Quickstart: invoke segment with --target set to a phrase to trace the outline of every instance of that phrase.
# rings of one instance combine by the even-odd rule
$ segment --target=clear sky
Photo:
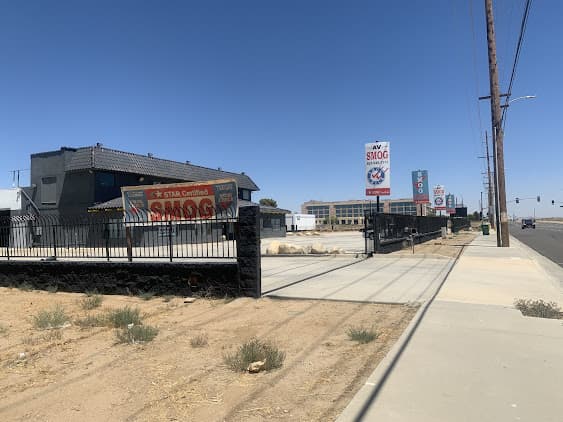
[[[383,1],[109,1],[4,1],[0,2],[0,187],[12,186],[11,169],[28,169],[30,153],[101,142],[107,147],[183,161],[249,174],[262,190],[252,198],[273,197],[281,207],[297,211],[302,201],[364,199],[364,143],[379,140],[390,140],[392,156],[392,198],[411,197],[410,170],[428,169],[431,186],[439,183],[465,201],[471,211],[478,208],[484,166],[482,161],[484,130],[490,130],[490,108],[485,101],[479,106],[476,96],[489,94],[484,5],[483,0]],[[563,4],[560,0],[534,1],[512,97],[537,94],[537,98],[513,103],[507,116],[505,146],[508,199],[542,196],[540,205],[530,200],[508,205],[510,214],[531,215],[535,206],[537,215],[563,215],[563,208],[551,207],[551,198],[563,203],[561,167],[562,146]],[[497,40],[502,90],[507,87],[524,1],[496,0]],[[22,182],[28,182],[29,174],[23,174]]]

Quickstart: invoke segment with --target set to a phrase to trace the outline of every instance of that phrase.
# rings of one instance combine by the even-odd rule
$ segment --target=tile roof
[[[94,205],[88,208],[91,211],[118,210],[122,210],[123,207],[122,198],[121,196],[106,202]],[[274,207],[261,205],[253,202],[239,199],[238,201],[239,207],[254,206],[259,206],[261,211],[261,212],[271,214],[291,214],[291,211]]]
[[[129,173],[188,181],[200,181],[231,178],[236,180],[238,187],[255,191],[259,190],[258,186],[254,183],[250,177],[243,173],[234,173],[221,170],[208,168],[191,164],[132,153],[115,150],[99,146],[76,148],[71,159],[67,162],[65,170],[70,171],[93,169]]]

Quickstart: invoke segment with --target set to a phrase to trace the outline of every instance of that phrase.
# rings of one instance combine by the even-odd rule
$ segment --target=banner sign
[[[151,222],[185,220],[198,220],[202,219],[236,217],[238,213],[238,192],[236,181],[230,179],[200,182],[151,185],[122,187],[123,206],[125,213],[125,222]]]
[[[454,214],[456,213],[455,206],[455,197],[453,194],[449,194],[447,195],[446,196],[446,212],[449,214]]]
[[[412,171],[413,197],[413,202],[416,204],[425,204],[430,203],[429,193],[428,172],[427,170],[419,170],[415,171]]]
[[[434,202],[433,203],[435,209],[438,210],[446,210],[446,206],[445,189],[443,185],[436,185],[433,189]]]
[[[391,194],[390,189],[390,142],[376,142],[365,144],[365,158],[366,180],[366,196],[382,196]]]

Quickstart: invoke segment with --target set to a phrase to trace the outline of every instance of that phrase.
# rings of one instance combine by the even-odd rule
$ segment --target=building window
[[[243,200],[250,201],[251,201],[251,191],[247,189],[243,189],[239,188],[238,191],[238,198]]]
[[[41,180],[41,200],[42,204],[47,205],[55,205],[57,201],[57,188],[56,177],[52,176],[53,177],[43,177]]]
[[[306,209],[308,214],[313,214],[315,215],[317,219],[323,219],[329,217],[329,206],[307,206]]]
[[[113,188],[116,184],[115,176],[113,173],[101,172],[96,172],[95,176],[96,184],[98,187],[105,188]]]

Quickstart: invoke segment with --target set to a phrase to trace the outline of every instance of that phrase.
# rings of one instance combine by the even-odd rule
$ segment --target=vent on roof
[[[147,153],[147,155],[149,158],[153,158],[153,153],[149,153],[151,152]]]
[[[188,160],[185,161],[186,164],[190,164],[191,162]]]
[[[99,148],[103,147],[103,144],[99,142],[97,142],[95,146],[95,147]]]
[[[222,171],[222,168],[220,167],[218,167],[217,170]]]

